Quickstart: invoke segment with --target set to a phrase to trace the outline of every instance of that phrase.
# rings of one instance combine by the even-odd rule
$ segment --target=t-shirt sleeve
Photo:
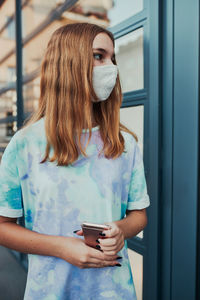
[[[10,217],[17,218],[23,216],[22,201],[22,196],[20,182],[17,165],[17,152],[16,137],[16,133],[11,139],[4,152],[1,160],[0,171],[0,216]]]
[[[143,158],[139,147],[136,141],[135,142],[135,147],[131,177],[128,196],[127,210],[142,209],[143,209],[149,206],[150,204],[149,196],[147,192],[147,188],[144,170]]]

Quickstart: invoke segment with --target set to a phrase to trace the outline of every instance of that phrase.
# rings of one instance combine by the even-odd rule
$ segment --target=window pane
[[[0,95],[0,119],[11,115],[11,111],[13,116],[16,116],[16,90],[10,90]]]
[[[131,266],[132,273],[135,286],[137,298],[137,300],[142,300],[142,296],[143,278],[143,256],[134,251],[130,249],[128,249],[128,253]]]
[[[15,55],[12,55],[1,64],[0,65],[0,89],[4,87],[9,86],[11,82],[14,83],[16,82],[16,66]],[[1,94],[0,97],[1,99]]]
[[[16,98],[16,90],[11,90],[0,95],[0,119],[2,119],[11,116],[16,116],[17,111]],[[11,137],[15,132],[17,130],[16,123],[17,122],[9,122],[11,123],[0,124],[0,148],[3,147],[2,144],[3,142],[3,144],[9,141]]]
[[[22,32],[23,38],[27,36],[29,34],[40,24],[45,20],[50,12],[54,10],[58,7],[58,2],[62,2],[63,1],[53,0],[42,0],[44,1],[38,0],[32,0],[27,3],[27,5],[23,8],[22,13]]]
[[[41,66],[41,61],[48,42],[52,34],[56,29],[65,24],[61,24],[56,22],[50,25],[49,24],[48,30],[44,30],[28,43],[23,47],[23,75],[29,74],[37,69]]]
[[[32,81],[27,83],[28,84],[23,85],[23,91],[24,105],[24,109],[25,113],[31,113],[36,110],[36,109],[38,105],[38,101],[40,94],[40,78],[38,77]]]
[[[14,4],[13,0],[8,0],[4,1],[1,1],[1,5],[0,10],[1,10],[0,15],[1,15],[0,20],[0,29],[4,26],[8,18],[12,17],[15,13],[15,2]],[[4,35],[5,33],[5,37],[8,31],[6,27]],[[14,21],[13,23],[15,23]]]
[[[112,26],[116,25],[121,22],[130,17],[141,11],[143,8],[143,0],[127,0],[119,1],[121,0],[117,0],[113,1],[113,7],[109,10],[108,15],[108,17],[110,21],[110,26]]]
[[[127,128],[131,130],[137,135],[138,139],[138,144],[140,148],[142,155],[143,153],[143,141],[144,121],[144,109],[143,105],[139,105],[141,106],[137,106],[125,108],[121,108],[120,111],[120,119],[121,123],[125,125]],[[137,237],[143,238],[143,231],[142,231],[136,235],[139,236]]]
[[[127,92],[142,89],[144,88],[144,72],[143,43],[143,28],[140,28],[120,38],[115,40],[115,50],[117,63],[119,67],[119,71],[122,88],[122,92]]]
[[[143,143],[144,119],[144,109],[143,105],[138,105],[140,106],[134,106],[120,109],[120,121],[137,135],[138,139],[138,144],[142,153],[143,153]]]
[[[13,1],[11,0],[6,0],[8,1],[3,1],[3,2],[0,9],[0,30],[2,29],[1,33],[0,34],[0,88],[6,85],[7,82],[16,80],[15,79],[16,71],[16,58],[15,54],[11,57],[1,62],[1,61],[13,48],[15,51],[15,5],[13,5]]]
[[[5,148],[7,144],[6,137],[6,124],[0,124],[0,148]],[[0,153],[2,152],[1,150]]]
[[[15,132],[16,130],[14,131],[15,126],[16,128],[16,122],[10,122],[8,123],[0,124],[0,155],[3,152],[11,138]]]
[[[6,24],[6,27],[1,31],[0,36],[0,88],[4,87],[8,82],[15,81],[16,79],[16,57],[15,53],[10,56],[11,57],[5,58],[8,53],[12,50],[16,51],[15,50],[15,20],[13,15],[14,13],[15,4],[13,7],[13,1],[8,0],[3,3],[0,10],[0,31]]]
[[[43,30],[29,41],[23,48],[23,62],[24,74],[28,74],[40,67],[42,58],[48,42],[53,32],[58,28],[64,25],[74,22],[85,22],[94,23],[104,27],[108,27],[109,23],[107,15],[109,7],[112,7],[112,0],[102,1],[97,1],[83,0],[78,2],[68,10],[63,12],[61,17],[55,20],[48,25],[48,27]],[[55,10],[59,5],[63,4],[63,1],[54,0],[48,1],[33,0],[22,10],[22,20],[23,36],[25,37],[35,29],[40,23],[46,19],[48,14],[51,10]]]

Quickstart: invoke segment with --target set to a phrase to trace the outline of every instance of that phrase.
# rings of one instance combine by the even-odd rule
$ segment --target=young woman
[[[24,299],[29,300],[97,300],[108,299],[117,300],[124,299],[129,300],[137,299],[128,257],[126,239],[133,237],[147,225],[146,207],[150,204],[147,192],[142,157],[137,142],[137,137],[119,122],[119,112],[122,101],[122,95],[114,51],[114,39],[110,32],[96,25],[85,23],[65,25],[54,32],[48,44],[41,68],[41,91],[38,108],[28,123],[13,136],[4,153],[2,160],[0,174],[0,244],[12,249],[28,254],[28,275]],[[110,225],[110,229],[103,231],[97,241],[97,249],[90,247],[85,244],[80,225],[83,221]],[[25,220],[25,228],[17,224],[17,218],[23,216]]]

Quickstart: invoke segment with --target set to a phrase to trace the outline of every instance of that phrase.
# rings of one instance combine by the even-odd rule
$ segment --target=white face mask
[[[98,98],[98,101],[96,102],[107,100],[112,91],[116,83],[116,80],[118,72],[118,67],[115,65],[104,65],[102,66],[94,66],[93,69],[93,87],[96,94]]]

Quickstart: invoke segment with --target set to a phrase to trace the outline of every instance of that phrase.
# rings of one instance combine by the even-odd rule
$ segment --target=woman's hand
[[[111,223],[105,223],[111,226],[111,229],[105,230],[101,233],[105,234],[105,237],[103,238],[99,238],[99,244],[98,244],[101,248],[102,251],[103,249],[103,253],[109,256],[112,256],[117,254],[124,246],[124,235],[122,231],[114,222],[109,222]]]
[[[65,260],[70,263],[82,269],[85,268],[99,268],[111,266],[114,266],[118,264],[117,257],[116,253],[112,254],[109,250],[109,254],[100,251],[86,245],[83,239],[72,237],[60,237],[59,249],[59,253],[58,257]],[[107,245],[106,248],[108,248]],[[112,235],[112,230],[111,233]]]
[[[97,243],[97,247],[103,251],[104,254],[112,256],[112,255],[116,255],[124,246],[124,236],[123,232],[115,222],[107,222],[106,225],[110,225],[111,229],[107,229],[102,232],[102,239],[100,236],[98,239],[99,243]],[[82,229],[74,232],[75,233],[80,236],[83,236],[83,232]]]

